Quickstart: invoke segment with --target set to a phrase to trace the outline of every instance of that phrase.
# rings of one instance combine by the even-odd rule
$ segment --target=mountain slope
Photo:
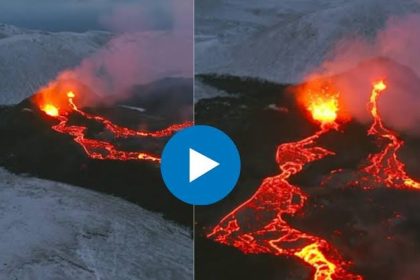
[[[19,177],[0,168],[0,279],[55,279],[192,279],[192,241],[189,231],[152,213],[120,199],[60,183],[40,179]]]
[[[297,1],[266,1],[263,6],[258,2],[230,0],[223,0],[211,5],[205,1],[199,2],[197,6],[197,17],[196,68],[199,73],[208,73],[212,72],[255,77],[286,83],[301,81],[303,75],[324,61],[329,52],[343,38],[358,36],[369,39],[376,35],[390,17],[405,15],[420,11],[420,4],[414,0],[394,1],[373,0],[367,1],[360,0],[352,1],[309,1],[305,0]]]
[[[110,38],[110,33],[105,32],[93,31],[83,33],[61,32],[55,33],[22,29],[0,23],[0,104],[14,104],[33,94],[38,88],[54,78],[60,71],[77,66],[83,58],[87,57],[105,44]]]

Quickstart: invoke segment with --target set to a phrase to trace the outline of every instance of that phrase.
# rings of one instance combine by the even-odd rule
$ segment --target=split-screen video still
[[[416,0],[106,0],[1,0],[0,5],[0,280],[393,280],[420,280],[420,112],[420,1]]]

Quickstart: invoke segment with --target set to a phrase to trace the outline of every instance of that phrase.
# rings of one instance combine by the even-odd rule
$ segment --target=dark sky
[[[0,23],[9,24],[31,29],[37,29],[49,31],[70,31],[81,32],[89,30],[107,30],[106,26],[101,23],[101,18],[112,13],[113,10],[119,6],[124,5],[147,3],[149,7],[153,2],[153,12],[160,21],[157,25],[164,26],[170,25],[171,19],[165,13],[165,11],[159,11],[159,7],[165,6],[165,0],[35,0],[0,0]],[[155,5],[160,2],[160,5]]]

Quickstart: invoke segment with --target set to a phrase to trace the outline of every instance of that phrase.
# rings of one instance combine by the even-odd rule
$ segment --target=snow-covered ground
[[[330,50],[339,40],[352,36],[360,36],[364,38],[372,38],[384,25],[390,17],[404,15],[420,11],[420,2],[416,0],[354,0],[350,1],[342,0],[333,1],[329,0],[266,0],[262,1],[246,0],[197,0],[196,5],[196,55],[196,73],[209,73],[213,72],[261,78],[279,82],[298,82],[309,72],[323,62]]]
[[[193,261],[193,244],[189,231],[171,222],[165,220],[157,214],[144,210],[137,206],[117,198],[56,182],[14,175],[0,168],[0,279],[38,280],[83,279],[119,280],[144,279],[192,279]]]
[[[33,94],[40,86],[44,85],[56,76],[60,71],[77,66],[82,60],[102,47],[110,38],[110,32],[92,31],[83,33],[63,32],[59,32],[55,33],[22,29],[8,25],[0,24],[0,104],[14,104]]]
[[[207,85],[204,83],[198,80],[196,80],[194,84],[194,102],[197,102],[202,99],[211,98],[218,96],[229,96],[229,94],[223,91],[215,89],[214,87]]]

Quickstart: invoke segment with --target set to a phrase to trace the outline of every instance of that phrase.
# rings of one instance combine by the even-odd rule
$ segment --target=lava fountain
[[[265,178],[253,196],[226,215],[206,236],[219,243],[235,247],[247,254],[256,254],[263,253],[296,258],[311,266],[314,270],[313,279],[318,280],[341,280],[362,279],[362,277],[348,272],[347,269],[350,263],[344,260],[327,240],[295,228],[289,225],[285,217],[296,215],[303,207],[309,196],[301,188],[290,183],[289,178],[298,173],[309,163],[334,154],[334,153],[322,147],[316,145],[316,140],[325,133],[338,128],[338,99],[339,93],[323,86],[321,90],[306,89],[303,100],[307,111],[311,114],[311,119],[319,124],[320,128],[316,133],[299,141],[281,144],[277,147],[276,156],[276,161],[279,167],[280,173],[275,176]]]
[[[55,117],[59,116],[59,112],[58,108],[51,104],[47,104],[45,105],[40,109],[43,111],[48,115],[54,117]]]
[[[401,189],[420,189],[420,182],[417,181],[409,177],[405,170],[405,165],[399,160],[397,155],[399,150],[403,145],[404,141],[398,138],[397,134],[393,131],[385,127],[382,121],[378,108],[377,101],[381,94],[384,93],[387,87],[384,81],[379,81],[373,84],[369,105],[371,114],[373,118],[373,122],[367,134],[377,137],[380,143],[379,144],[385,146],[380,152],[369,156],[369,165],[363,168],[363,170],[367,175],[363,177],[364,188],[372,188],[371,182],[378,184],[385,184],[387,187]]]
[[[75,101],[77,96],[74,90],[63,91],[60,87],[55,84],[42,90],[35,98],[35,102],[44,113],[56,119],[59,123],[52,126],[52,129],[60,133],[71,136],[83,149],[89,158],[100,160],[145,160],[153,162],[160,162],[160,156],[145,152],[135,152],[119,150],[116,145],[108,141],[86,138],[88,128],[86,126],[69,124],[69,116],[72,114],[78,114],[85,119],[92,120],[103,125],[105,129],[113,134],[114,138],[141,137],[151,137],[156,138],[167,137],[179,130],[191,125],[191,122],[172,125],[162,130],[154,131],[134,130],[119,126],[104,117],[87,113],[78,108]],[[73,84],[68,88],[76,88]]]

